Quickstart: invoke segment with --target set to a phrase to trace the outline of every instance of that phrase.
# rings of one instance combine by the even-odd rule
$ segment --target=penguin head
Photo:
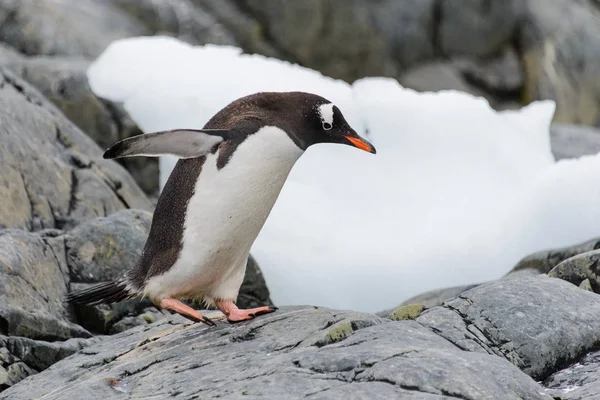
[[[377,149],[365,139],[358,135],[356,131],[347,122],[339,108],[330,101],[316,94],[304,92],[263,92],[252,96],[252,103],[264,112],[264,120],[282,128],[301,149],[305,150],[311,145],[323,143],[345,144],[375,154]]]
[[[339,108],[327,100],[323,99],[325,101],[319,101],[306,116],[311,127],[307,129],[310,142],[310,144],[325,143],[332,143],[348,145],[375,154],[376,150],[374,146],[365,139],[360,136],[347,122]]]

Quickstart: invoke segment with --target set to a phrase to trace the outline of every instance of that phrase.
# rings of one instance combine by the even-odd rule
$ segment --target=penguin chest
[[[151,297],[189,297],[228,298],[235,299],[244,276],[246,261],[251,247],[263,226],[281,190],[290,171],[302,152],[284,132],[277,128],[267,127],[250,136],[237,147],[225,165],[219,168],[218,161],[221,150],[207,156],[195,186],[195,190],[187,206],[181,251],[175,263],[165,274],[149,279],[146,291]]]

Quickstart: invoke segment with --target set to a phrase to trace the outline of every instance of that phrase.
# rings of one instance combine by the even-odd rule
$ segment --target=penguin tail
[[[91,306],[95,305],[116,303],[129,298],[135,297],[137,294],[132,292],[128,284],[122,280],[114,281],[101,283],[85,289],[75,292],[68,293],[65,298],[65,302],[72,304],[85,305]]]

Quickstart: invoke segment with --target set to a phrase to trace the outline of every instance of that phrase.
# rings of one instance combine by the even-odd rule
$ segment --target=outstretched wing
[[[204,156],[216,145],[227,138],[229,134],[230,130],[208,129],[202,129],[198,130],[190,129],[179,129],[173,130],[148,133],[135,136],[119,141],[105,151],[103,157],[107,159],[138,156],[156,157],[166,155],[170,155],[182,158],[194,158]]]

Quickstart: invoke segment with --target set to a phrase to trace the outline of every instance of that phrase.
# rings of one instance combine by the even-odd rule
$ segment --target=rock
[[[401,1],[393,0],[363,0],[362,2],[371,18],[371,23],[374,29],[384,38],[390,57],[399,64],[404,70],[435,58],[436,54],[435,22],[436,0],[405,0]]]
[[[240,308],[253,308],[268,305],[274,305],[270,297],[270,293],[261,270],[255,259],[250,255],[248,259],[244,280],[240,289],[240,293],[237,300],[237,303]]]
[[[65,254],[56,243],[57,239],[44,239],[37,234],[16,230],[0,231],[0,334],[15,336],[23,336],[28,338],[48,341],[65,340],[74,337],[90,337],[89,333],[77,325],[70,323],[62,299],[67,292],[68,279]]]
[[[4,122],[0,128],[0,162],[4,172],[0,177],[0,228],[19,228],[34,231],[50,228],[61,228],[74,225],[79,221],[98,216],[104,216],[125,208],[151,209],[150,202],[125,169],[113,161],[102,159],[102,152],[95,143],[64,117],[60,111],[41,96],[39,92],[4,68],[0,67],[0,119]]]
[[[49,367],[53,364],[75,353],[85,347],[97,341],[97,338],[83,339],[71,339],[61,342],[50,342],[38,341],[21,337],[0,337],[0,344],[3,340],[11,354],[17,357],[33,370],[41,371]]]
[[[235,40],[229,31],[225,30],[222,25],[218,24],[213,16],[189,0],[168,1],[160,0],[110,0],[115,4],[153,32],[159,34],[169,34],[194,45],[209,43],[224,45],[236,45]]]
[[[179,315],[172,320],[135,328],[114,336],[106,337],[41,373],[29,378],[27,385],[16,385],[0,394],[0,398],[15,400],[42,397],[56,399],[72,397],[94,399],[122,396],[139,398],[199,395],[204,398],[276,398],[297,399],[309,396],[320,399],[336,399],[351,395],[356,399],[397,398],[441,399],[450,397],[475,399],[500,398],[551,399],[536,382],[507,361],[494,355],[464,351],[414,321],[395,322],[367,314],[310,307],[284,307],[276,313],[245,323],[232,325],[222,322],[214,329],[198,324],[182,324]]]
[[[562,159],[577,158],[587,155],[594,155],[600,152],[600,130],[590,127],[581,125],[553,123],[550,128],[551,147],[554,156],[557,161]]]
[[[584,288],[588,286],[596,293],[600,293],[600,280],[598,266],[600,259],[600,250],[593,250],[572,257],[560,263],[549,272],[548,276],[565,280],[577,286],[583,285]]]
[[[594,239],[574,246],[570,246],[557,249],[538,252],[528,256],[521,260],[508,274],[513,274],[518,271],[529,269],[534,270],[543,274],[547,274],[557,265],[563,261],[579,254],[593,250],[600,249],[600,239]]]
[[[85,59],[73,57],[28,57],[20,55],[8,46],[4,46],[4,50],[0,49],[0,64],[10,69],[37,89],[104,150],[119,140],[142,133],[135,123],[130,118],[121,105],[99,98],[91,91],[86,72],[90,62]],[[152,193],[158,190],[158,162],[157,158],[141,157],[115,160],[120,164],[126,167],[136,181],[146,193]]]
[[[98,56],[111,41],[125,37],[144,35],[150,33],[143,25],[129,17],[116,6],[107,1],[79,0],[75,2],[66,2],[59,0],[38,0],[34,1],[4,0],[0,5],[0,41],[7,43],[23,53],[30,55],[59,55],[93,57]]]
[[[457,67],[449,62],[431,62],[433,63],[424,64],[409,70],[399,79],[399,83],[404,87],[410,88],[422,92],[446,90],[456,90],[471,93],[478,90],[468,84]],[[478,94],[483,96],[483,92],[479,91]]]
[[[285,59],[279,50],[278,51],[264,34],[264,30],[256,20],[238,7],[240,3],[232,0],[193,0],[195,4],[208,12],[231,33],[238,45],[248,53],[257,53],[269,57]]]
[[[525,13],[525,2],[518,0],[502,0],[498,1],[474,0],[444,0],[439,3],[437,30],[439,46],[444,55],[466,55],[482,57],[495,54],[507,43],[513,40],[517,28]]]
[[[6,389],[24,379],[28,376],[36,373],[36,371],[27,366],[27,365],[11,354],[6,347],[6,340],[0,337],[0,392]]]
[[[515,51],[507,48],[497,57],[481,60],[475,60],[463,57],[459,57],[448,60],[423,63],[405,72],[399,79],[402,86],[423,92],[428,91],[434,92],[444,90],[457,90],[486,98],[491,106],[497,109],[513,109],[521,106],[513,99],[518,96],[524,85],[524,77],[521,64]]]
[[[531,0],[523,3],[527,8],[525,22],[522,26],[519,40],[522,51],[521,56],[527,78],[524,92],[525,102],[537,99],[553,99],[557,104],[554,122],[596,125],[600,124],[600,89],[597,78],[600,73],[600,65],[597,61],[600,57],[600,25],[597,21],[600,16],[598,6],[586,1],[554,0]]]
[[[417,304],[422,305],[426,308],[430,308],[441,305],[446,301],[456,297],[462,293],[478,285],[467,285],[465,286],[459,286],[435,290],[418,295],[406,300],[397,307],[379,312],[376,314],[382,317],[387,317],[399,308],[410,305]]]
[[[416,320],[462,349],[493,354],[503,357],[535,379],[543,379],[568,364],[575,362],[587,353],[595,349],[600,340],[600,296],[580,289],[562,280],[539,275],[532,277],[508,277],[495,282],[480,285],[445,303],[443,307],[435,307],[422,313]]]
[[[567,400],[593,399],[600,398],[600,352],[596,351],[585,356],[578,362],[550,376],[544,380],[543,384],[548,388],[547,392],[556,399]]]
[[[296,2],[287,2],[279,0],[243,0],[243,8],[260,23],[262,36],[288,60],[320,71],[327,76],[352,81],[366,75],[385,76],[395,76],[396,68],[388,56],[385,41],[374,28],[367,11],[371,4],[360,1],[336,0],[308,0]]]
[[[71,281],[75,283],[95,283],[117,279],[136,264],[141,254],[150,229],[152,214],[148,212],[139,210],[122,210],[107,217],[94,219],[81,224],[65,234],[64,239]]]
[[[515,50],[509,47],[503,48],[498,56],[480,60],[463,58],[456,58],[454,62],[460,70],[465,80],[471,84],[484,89],[491,94],[497,97],[502,97],[517,96],[524,87],[525,79],[523,68],[518,55]]]

